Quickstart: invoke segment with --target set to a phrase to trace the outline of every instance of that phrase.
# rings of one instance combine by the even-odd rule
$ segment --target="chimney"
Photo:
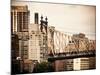
[[[35,24],[38,24],[39,21],[38,14],[39,13],[35,13]]]

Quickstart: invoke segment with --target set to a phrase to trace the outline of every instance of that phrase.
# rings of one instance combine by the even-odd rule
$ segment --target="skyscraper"
[[[19,57],[24,58],[28,58],[28,52],[27,54],[28,50],[28,32],[29,18],[29,13],[28,6],[11,6],[11,30],[12,34],[16,34],[18,37],[19,47],[18,51],[19,51],[18,57],[17,55],[16,58]]]
[[[26,62],[24,62],[27,58],[28,60],[28,32],[29,18],[29,11],[27,6],[11,6],[11,31],[12,39],[11,37],[12,42],[11,49],[12,59],[13,57],[12,62],[12,70],[14,70],[11,72],[15,72],[14,71],[17,72],[21,72],[25,70],[24,63]],[[14,36],[15,35],[17,36]]]

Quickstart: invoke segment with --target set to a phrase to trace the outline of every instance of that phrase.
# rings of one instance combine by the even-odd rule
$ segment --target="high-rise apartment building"
[[[44,38],[45,34],[41,33],[39,29],[39,26],[41,25],[37,24],[30,24],[29,29],[29,53],[28,51],[29,55],[29,59],[34,60],[38,60],[36,61],[41,62],[43,59],[45,52],[44,53],[45,49],[44,51],[45,45],[45,39],[44,41],[45,37]]]
[[[17,49],[19,52],[18,56],[16,56],[16,58],[19,57],[21,57],[21,59],[27,59],[28,57],[28,32],[29,18],[29,11],[27,6],[11,6],[11,31],[12,33],[10,34],[16,34],[18,36],[18,40],[19,44],[17,45],[19,45],[19,49]]]
[[[43,18],[41,15],[41,24],[38,24],[38,16],[39,18],[38,13],[35,13],[35,23],[29,25],[29,46],[28,51],[29,49],[28,54],[29,57],[28,58],[32,60],[39,61],[37,62],[47,61],[48,46],[47,43],[48,45],[47,41],[48,42],[47,38],[48,40],[48,36],[47,32],[48,34],[47,29],[48,31],[47,22],[47,17],[45,22],[44,20],[43,22]]]
[[[29,27],[29,59],[36,60],[40,61],[40,43],[42,40],[41,41],[41,36],[39,30],[39,25],[37,24],[30,24]]]
[[[28,43],[29,37],[28,32],[29,18],[29,13],[28,6],[11,6],[11,32],[12,38],[11,37],[12,42],[11,49],[12,54],[11,52],[12,56],[12,65],[13,63],[12,67],[14,67],[11,69],[15,71],[12,71],[12,72],[16,71],[14,72],[21,72],[25,70],[24,63],[25,65],[25,60],[28,59]],[[17,68],[19,70],[17,71],[16,70]]]
[[[38,62],[47,61],[47,57],[49,50],[51,50],[52,49],[53,51],[53,45],[54,44],[50,43],[51,38],[53,40],[50,35],[50,33],[48,33],[48,35],[45,33],[41,32],[39,28],[40,28],[40,25],[38,24],[30,24],[29,27],[29,52],[28,50],[29,59],[33,60],[37,60]],[[52,27],[48,27],[48,31],[49,29],[50,28]],[[48,49],[49,48],[51,49]]]

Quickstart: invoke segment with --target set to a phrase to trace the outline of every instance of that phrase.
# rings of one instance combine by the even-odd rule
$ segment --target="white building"
[[[29,50],[28,54],[29,52],[28,56],[29,54],[29,59],[33,60],[37,60],[39,62],[46,61],[48,49],[47,51],[47,43],[45,42],[47,42],[46,38],[47,38],[45,33],[41,32],[39,28],[40,28],[40,25],[38,24],[30,24],[29,27]]]
[[[29,50],[28,54],[29,52],[28,56],[29,54],[29,59],[36,60],[40,60],[40,50],[39,41],[39,37],[37,36],[37,32],[39,36],[38,25],[36,24],[30,24],[29,27]]]
[[[77,58],[75,59],[74,60],[74,68],[73,66],[74,70],[88,70],[89,68],[89,58]]]

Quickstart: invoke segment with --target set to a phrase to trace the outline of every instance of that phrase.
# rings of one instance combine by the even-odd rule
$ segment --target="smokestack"
[[[38,24],[39,20],[38,21],[39,17],[38,19],[38,13],[35,13],[35,24]]]

